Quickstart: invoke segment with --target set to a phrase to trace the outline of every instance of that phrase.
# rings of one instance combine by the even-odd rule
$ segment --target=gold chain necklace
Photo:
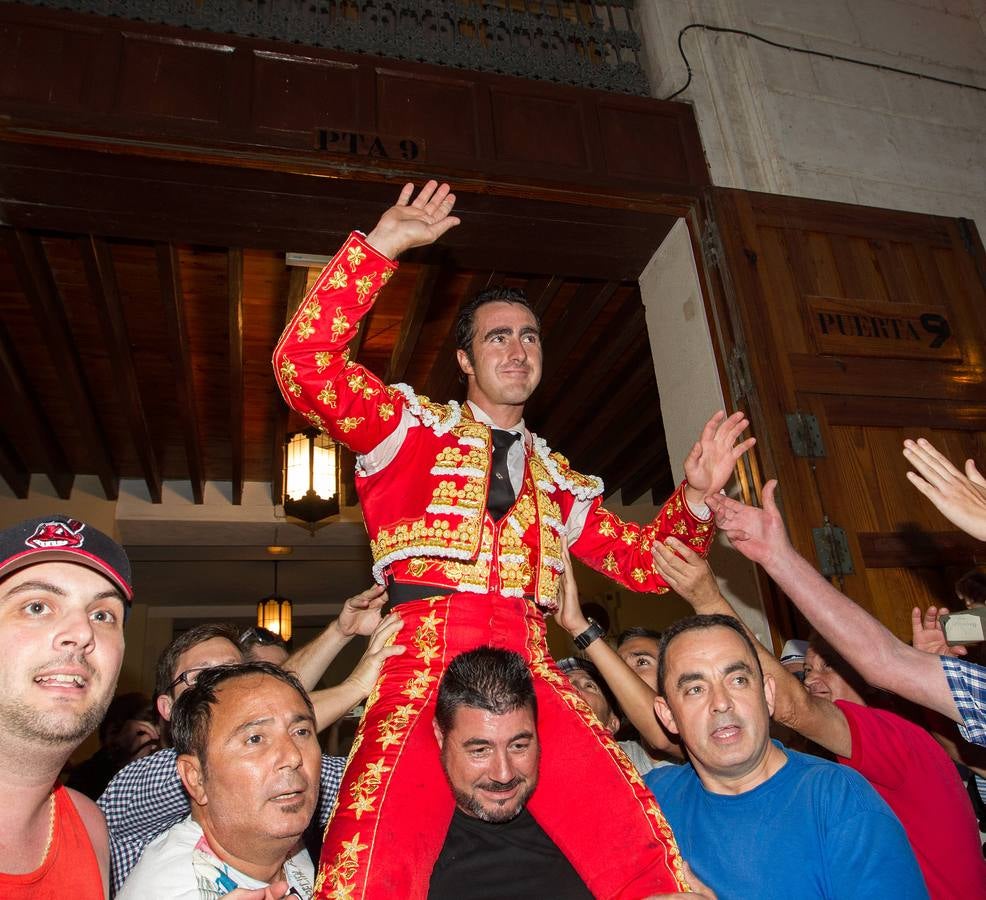
[[[49,797],[50,808],[49,815],[48,834],[46,843],[43,854],[39,863],[38,868],[44,865],[50,851],[53,842],[55,821],[55,791],[53,789]]]

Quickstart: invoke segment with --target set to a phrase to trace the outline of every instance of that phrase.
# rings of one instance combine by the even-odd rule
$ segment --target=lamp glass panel
[[[326,500],[330,499],[335,495],[337,482],[336,473],[336,446],[329,436],[325,434],[319,434],[315,439],[313,474],[313,489],[318,496]]]
[[[289,641],[292,635],[292,604],[290,600],[286,599],[280,603],[280,628],[279,633],[282,639]]]
[[[286,453],[285,494],[290,500],[299,500],[303,498],[310,488],[309,479],[309,438],[303,433],[297,433],[290,440],[287,446]]]

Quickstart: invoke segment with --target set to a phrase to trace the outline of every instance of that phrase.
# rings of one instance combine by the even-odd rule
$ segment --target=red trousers
[[[536,690],[541,757],[539,782],[527,805],[531,813],[576,869],[594,895],[601,898],[639,898],[686,889],[679,852],[669,825],[631,763],[556,667],[547,650],[543,615],[529,602],[519,598],[462,593],[400,605],[404,626],[394,641],[408,647],[405,653],[388,659],[367,704],[326,833],[314,895],[321,900],[418,900],[427,896],[431,872],[443,844],[455,803],[443,772],[432,723],[438,683],[448,663],[460,653],[486,644],[519,652],[530,665]]]

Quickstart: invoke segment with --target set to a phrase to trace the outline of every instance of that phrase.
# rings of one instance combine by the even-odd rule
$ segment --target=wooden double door
[[[705,251],[715,333],[734,404],[750,413],[759,444],[746,469],[744,488],[756,501],[765,480],[779,478],[781,505],[795,545],[849,594],[903,638],[909,638],[911,607],[954,603],[953,582],[958,575],[986,559],[986,547],[954,529],[907,481],[902,439],[926,437],[958,464],[970,456],[986,466],[984,359],[986,352],[986,299],[983,249],[973,225],[967,221],[715,188],[709,196]],[[777,636],[805,632],[789,604],[772,587],[767,607]]]

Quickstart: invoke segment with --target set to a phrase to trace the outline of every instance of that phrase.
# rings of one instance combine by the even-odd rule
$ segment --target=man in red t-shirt
[[[9,900],[51,900],[70,896],[79,900],[102,900],[108,893],[109,853],[105,819],[95,803],[82,794],[59,786],[57,779],[70,754],[99,725],[114,694],[124,652],[123,622],[132,597],[130,564],[122,547],[104,534],[79,521],[61,514],[26,521],[0,532],[0,742],[0,794],[4,799],[3,827],[0,842],[0,895]]]

